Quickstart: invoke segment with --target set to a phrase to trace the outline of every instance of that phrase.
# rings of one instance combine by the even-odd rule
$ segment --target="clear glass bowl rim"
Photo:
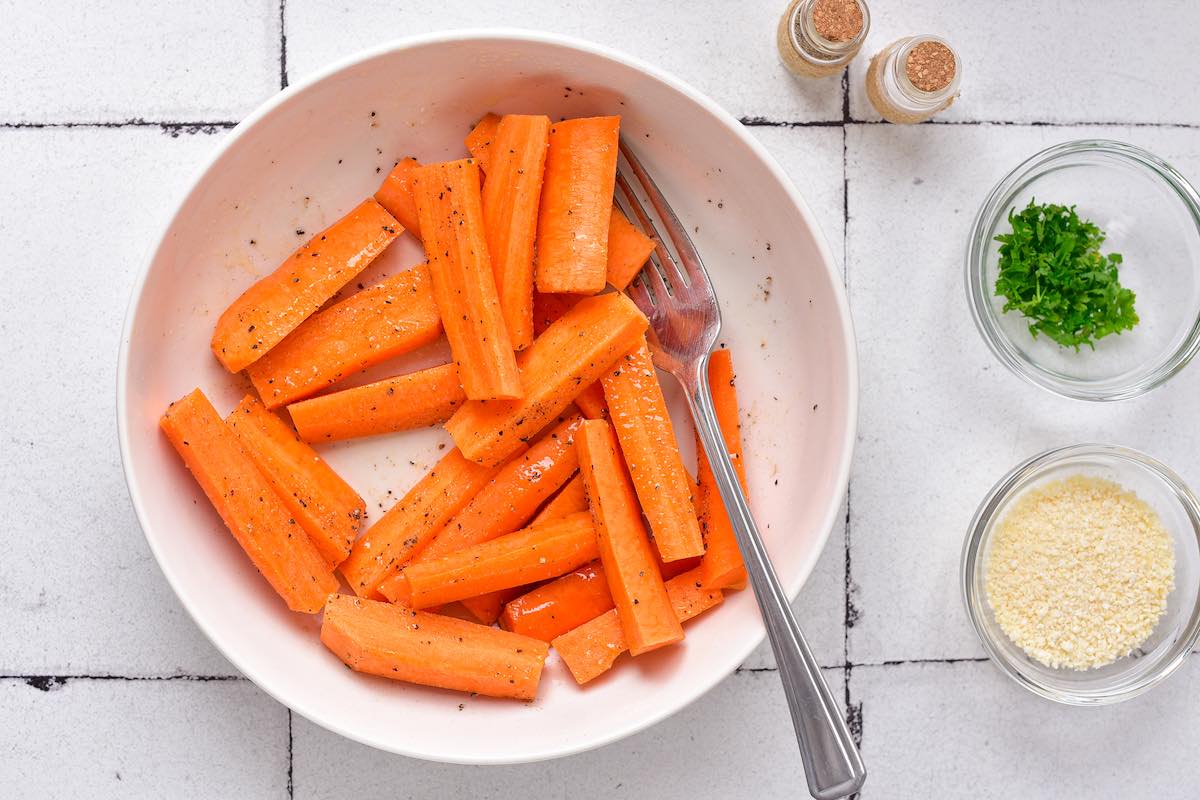
[[[1200,592],[1192,609],[1183,635],[1175,643],[1171,652],[1149,673],[1136,682],[1112,690],[1074,693],[1045,685],[1021,670],[998,645],[985,621],[987,599],[976,591],[976,575],[982,568],[980,560],[987,533],[997,512],[1025,480],[1064,461],[1080,456],[1094,456],[1127,461],[1146,468],[1164,483],[1186,512],[1200,548],[1200,501],[1178,474],[1161,462],[1137,450],[1117,445],[1086,443],[1050,449],[1032,457],[1016,466],[991,488],[977,510],[970,524],[961,554],[960,575],[963,599],[970,622],[989,657],[1008,677],[1035,694],[1062,704],[1080,706],[1109,705],[1140,695],[1165,679],[1181,666],[1200,638]]]
[[[1047,372],[1023,356],[1000,327],[991,304],[991,293],[984,280],[986,260],[991,241],[990,233],[1001,215],[1005,215],[1015,190],[1044,173],[1059,160],[1082,153],[1099,152],[1115,156],[1142,169],[1167,184],[1185,205],[1200,235],[1200,194],[1178,170],[1145,149],[1118,140],[1088,139],[1062,143],[1046,148],[1022,162],[996,184],[977,213],[969,240],[965,262],[965,283],[969,306],[978,331],[993,354],[1012,372],[1028,382],[1064,397],[1092,401],[1116,401],[1138,396],[1160,385],[1181,370],[1200,350],[1200,312],[1194,319],[1190,330],[1176,350],[1153,370],[1135,374],[1128,382],[1100,387],[1091,381],[1066,379]]]

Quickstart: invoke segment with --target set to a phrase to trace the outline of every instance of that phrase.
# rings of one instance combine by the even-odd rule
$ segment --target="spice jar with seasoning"
[[[887,46],[871,59],[866,78],[866,91],[868,98],[878,113],[888,122],[906,124],[922,122],[950,106],[958,95],[961,76],[961,63],[956,53],[944,39],[929,35],[919,35],[898,40]]]
[[[869,12],[865,0],[792,0],[780,20],[777,30],[777,44],[781,60],[794,76],[809,78],[822,78],[840,73],[845,65],[857,55],[868,33],[870,22]]]

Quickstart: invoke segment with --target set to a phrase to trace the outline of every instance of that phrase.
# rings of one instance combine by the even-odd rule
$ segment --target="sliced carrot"
[[[479,120],[465,139],[465,143],[472,157],[476,161],[483,172],[487,174],[489,166],[491,146],[501,120],[499,116],[489,112]]]
[[[534,334],[535,338],[539,336],[554,322],[562,316],[582,299],[579,295],[555,294],[549,294],[533,291],[533,314]]]
[[[446,427],[467,458],[493,465],[509,456],[527,439],[565,409],[584,387],[598,379],[620,355],[628,350],[649,324],[647,319],[627,297],[618,292],[582,300],[538,337],[532,346],[519,354],[520,377],[525,393],[523,400],[512,402],[489,402],[469,401],[446,422]]]
[[[370,264],[403,230],[399,223],[373,199],[368,199],[294,252],[281,266],[249,288],[223,312],[217,323],[211,343],[213,354],[231,372],[239,372],[264,356],[344,286]]]
[[[469,159],[428,165],[414,169],[413,184],[425,249],[433,280],[434,294],[467,397],[476,400],[521,397],[522,389],[513,350],[501,312],[485,236],[477,165]]]
[[[270,352],[248,368],[247,373],[259,395],[269,408],[276,408],[312,395],[360,370],[415,349],[437,339],[442,329],[427,267],[419,265],[353,295],[308,319]]]
[[[601,380],[612,423],[655,543],[664,561],[668,562],[704,554],[704,544],[693,503],[690,478],[685,469],[662,391],[644,336]]]
[[[365,506],[361,497],[307,444],[299,439],[289,425],[248,394],[226,419],[226,423],[233,429],[256,464],[275,489],[290,513],[301,525],[332,569],[346,558],[365,518]]]
[[[466,399],[459,381],[457,365],[451,363],[409,373],[362,386],[322,395],[288,405],[288,411],[302,439],[309,442],[333,441],[415,429],[444,422]]]
[[[600,381],[596,381],[586,387],[575,399],[576,405],[587,419],[608,419],[610,414],[603,387]]]
[[[197,389],[169,407],[160,420],[160,427],[185,463],[234,537],[259,571],[293,611],[319,613],[328,594],[337,591],[337,582],[329,566],[246,451],[236,434],[224,423],[203,393]]]
[[[489,154],[489,167],[482,193],[482,203],[486,238],[502,313],[513,348],[520,351],[529,346],[533,339],[532,297],[534,242],[550,122],[546,116],[506,115],[499,122]]]
[[[420,165],[416,158],[408,157],[400,160],[386,177],[373,197],[382,206],[407,230],[417,238],[421,238],[418,218],[411,183],[412,170]]]
[[[747,576],[738,543],[715,482],[710,465],[698,440],[697,443],[700,496],[700,520],[706,543],[706,552],[701,562],[700,575],[706,587],[739,589],[745,586]],[[726,447],[744,492],[748,491],[743,458],[738,406],[730,351],[722,349],[711,354],[708,368],[709,382],[717,418],[720,425]]]
[[[594,561],[509,601],[499,617],[500,626],[505,629],[548,642],[614,608],[614,602],[600,561]]]
[[[409,566],[433,560],[518,530],[532,518],[538,507],[576,471],[578,462],[573,436],[582,420],[578,414],[571,414],[529,448],[502,465],[487,484],[435,534],[431,542],[409,562]],[[408,586],[401,573],[384,581],[380,588],[382,594],[394,602],[409,603]]]
[[[347,595],[331,595],[326,605],[321,630],[321,642],[350,668],[360,672],[401,681],[497,697],[530,700],[535,697],[548,650],[545,642],[461,620]]]
[[[460,605],[468,612],[469,617],[482,624],[489,625],[496,623],[506,603],[524,593],[527,587],[518,586],[487,593],[474,598],[467,598],[461,601]]]
[[[552,499],[548,501],[532,520],[535,524],[539,522],[555,519],[580,511],[585,511],[589,508],[582,476],[575,474]]]
[[[566,120],[551,126],[538,223],[536,283],[539,292],[594,294],[603,290],[607,281],[607,259],[608,233],[617,165],[620,117],[613,116]]]
[[[621,654],[630,648],[618,614],[615,608],[552,640],[552,644],[579,684],[585,684],[607,671]],[[721,603],[724,598],[720,590],[704,588],[695,572],[688,572],[667,581],[666,588],[673,611],[680,624]]]
[[[633,225],[617,206],[612,206],[608,235],[607,272],[607,282],[619,290],[624,290],[646,263],[655,248],[654,242],[639,229]]]
[[[339,569],[356,594],[374,599],[383,597],[379,591],[380,584],[403,567],[431,541],[434,534],[478,492],[495,474],[496,468],[482,466],[463,457],[457,449],[452,449],[375,524],[355,543],[348,558]]]
[[[576,437],[579,450],[580,472],[584,480],[597,535],[601,559],[614,603],[634,656],[683,639],[683,631],[671,608],[639,508],[633,485],[617,448],[616,436],[607,421],[585,421]]]
[[[433,560],[410,564],[405,571],[413,607],[425,608],[556,577],[597,557],[598,552],[596,531],[589,513],[581,512],[570,516],[526,528]]]

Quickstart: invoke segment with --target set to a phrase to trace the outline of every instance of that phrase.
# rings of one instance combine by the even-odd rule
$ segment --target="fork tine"
[[[628,204],[644,233],[651,238],[655,246],[655,251],[661,267],[665,270],[669,264],[674,280],[678,281],[682,286],[690,286],[687,278],[679,268],[659,234],[656,226],[620,170],[616,176],[617,184],[626,199]],[[652,264],[643,269],[653,269]]]
[[[674,244],[689,278],[711,285],[701,258],[684,226],[675,214],[665,197],[625,141],[621,138],[619,147],[659,217],[666,227],[668,235]]]
[[[645,284],[642,278],[638,277],[627,286],[625,290],[627,295],[639,308],[647,317],[654,316],[656,309],[656,304],[655,299]]]

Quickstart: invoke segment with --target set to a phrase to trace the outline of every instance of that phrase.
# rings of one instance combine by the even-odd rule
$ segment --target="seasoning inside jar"
[[[1135,493],[1103,478],[1078,475],[1044,484],[1021,496],[998,524],[985,560],[985,589],[996,622],[1013,643],[1022,648],[1030,658],[1049,667],[1085,670],[1103,667],[1135,652],[1151,635],[1167,607],[1167,599],[1174,586],[1175,559],[1173,541],[1156,512]]]
[[[797,77],[818,78],[839,74],[843,68],[860,50],[869,29],[869,13],[865,0],[792,0],[779,22],[777,29],[777,45],[781,59],[786,67]]]
[[[890,44],[871,59],[866,78],[866,89],[868,98],[879,114],[889,122],[905,124],[920,122],[949,107],[957,96],[962,73],[958,56],[946,41],[934,36],[922,35],[899,40]]]

